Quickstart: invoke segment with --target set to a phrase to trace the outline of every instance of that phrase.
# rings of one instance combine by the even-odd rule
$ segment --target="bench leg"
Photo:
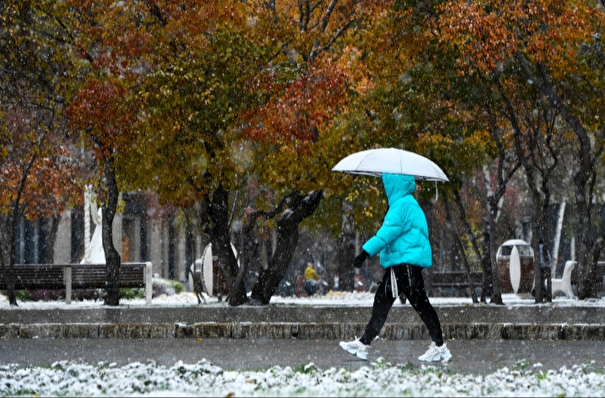
[[[153,272],[152,263],[150,262],[146,262],[145,275],[145,290],[146,304],[150,305],[152,301],[152,280]]]

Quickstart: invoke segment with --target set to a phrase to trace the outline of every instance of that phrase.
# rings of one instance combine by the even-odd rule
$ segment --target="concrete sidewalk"
[[[417,366],[423,364],[416,359],[428,348],[428,341],[415,340],[411,341],[378,340],[373,343],[368,361],[362,361],[342,350],[335,340],[265,339],[211,339],[0,339],[0,365],[15,363],[25,366],[47,366],[56,361],[66,360],[94,364],[101,362],[114,363],[119,366],[135,362],[147,363],[152,360],[159,365],[172,366],[181,361],[186,364],[192,364],[204,359],[226,370],[261,370],[275,365],[298,368],[313,362],[318,368],[326,370],[333,367],[354,369],[363,366],[369,366],[380,358],[394,365],[410,364]],[[573,365],[591,364],[596,368],[605,369],[605,354],[601,342],[587,341],[465,340],[449,340],[447,344],[454,357],[446,364],[437,363],[429,364],[451,371],[473,374],[485,374],[504,367],[513,368],[525,359],[538,370],[560,369],[563,365],[570,369]]]

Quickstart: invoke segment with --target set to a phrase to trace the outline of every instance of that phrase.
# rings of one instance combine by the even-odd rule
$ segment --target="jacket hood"
[[[382,173],[382,179],[383,183],[389,204],[390,204],[396,200],[413,193],[415,189],[415,177],[408,175],[396,174]]]

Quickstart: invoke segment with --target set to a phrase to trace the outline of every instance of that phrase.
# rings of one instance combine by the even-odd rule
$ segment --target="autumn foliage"
[[[347,88],[347,77],[345,73],[335,68],[330,70],[311,67],[295,80],[282,83],[272,73],[263,75],[259,77],[253,89],[273,93],[269,101],[243,117],[249,127],[244,129],[246,136],[252,141],[268,143],[284,148],[288,147],[295,148],[295,153],[302,156],[310,154],[312,143],[319,139],[319,134],[327,128],[332,119],[346,102]]]

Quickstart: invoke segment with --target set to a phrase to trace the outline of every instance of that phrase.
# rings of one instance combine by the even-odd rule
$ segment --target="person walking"
[[[353,265],[359,269],[368,258],[380,253],[380,263],[386,270],[375,294],[371,316],[362,337],[349,342],[340,341],[340,346],[349,353],[363,360],[367,360],[371,342],[378,336],[387,318],[388,314],[400,291],[403,292],[428,329],[432,342],[428,350],[417,359],[423,362],[431,362],[448,361],[452,356],[444,340],[441,326],[437,313],[430,303],[425,290],[422,270],[432,266],[432,254],[428,232],[428,225],[423,211],[414,197],[415,181],[413,176],[383,173],[382,180],[388,203],[388,209],[381,226],[375,235],[363,245],[361,253],[355,257]]]

